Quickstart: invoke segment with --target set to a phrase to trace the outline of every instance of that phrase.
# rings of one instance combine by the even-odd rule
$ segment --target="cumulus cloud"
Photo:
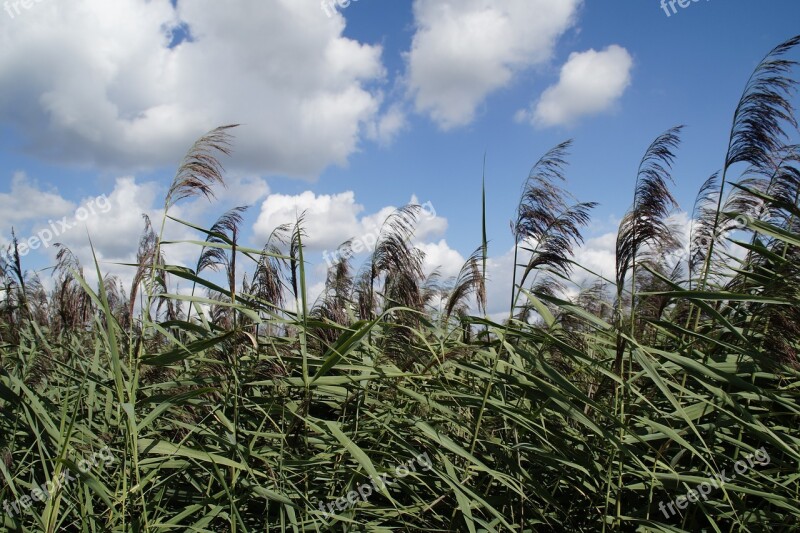
[[[75,204],[62,197],[56,189],[44,190],[24,173],[18,172],[13,175],[10,190],[6,192],[0,192],[0,244],[6,244],[10,242],[11,228],[15,227],[18,238],[25,238],[21,232],[28,231],[29,222],[38,221],[46,221],[52,218],[58,218],[71,212],[75,209]]]
[[[0,16],[0,119],[20,133],[22,148],[32,155],[56,161],[125,169],[173,166],[196,138],[219,124],[240,123],[234,164],[253,173],[313,177],[330,164],[344,164],[373,126],[379,139],[389,139],[399,130],[402,121],[397,112],[381,112],[383,98],[378,88],[385,76],[380,46],[364,44],[342,36],[345,23],[340,14],[327,18],[316,0],[265,0],[254,3],[233,3],[204,0],[181,2],[174,8],[169,0],[119,0],[112,3],[100,0],[40,3],[16,19]],[[174,47],[177,34],[189,36]]]
[[[407,80],[418,112],[428,114],[443,130],[468,124],[473,120],[477,108],[489,94],[509,84],[517,72],[550,60],[557,38],[573,25],[580,0],[415,0],[414,9],[416,31],[407,57],[408,67]]]
[[[407,128],[408,124],[407,118],[404,111],[398,104],[392,106],[383,114],[374,121],[368,125],[366,131],[368,138],[379,143],[380,145],[385,146],[389,145],[401,132]]]
[[[358,234],[359,223],[358,216],[365,208],[356,202],[352,191],[331,195],[317,195],[309,190],[297,195],[271,194],[263,203],[257,220],[253,228],[256,240],[265,241],[275,228],[283,224],[293,224],[304,214],[303,224],[307,235],[303,242],[310,248],[321,250],[326,248],[333,249],[350,237]]]
[[[574,279],[581,283],[593,277],[588,271],[592,272],[607,279],[614,280],[616,269],[616,247],[617,231],[612,231],[599,236],[587,239],[583,245],[575,251],[575,261],[587,270],[576,268],[574,272]]]
[[[227,187],[219,189],[215,191],[215,198],[219,204],[228,206],[251,205],[268,195],[271,190],[265,179],[253,176],[227,178]]]
[[[143,214],[150,216],[157,230],[160,222],[161,211],[153,207],[160,199],[158,186],[153,182],[139,184],[134,177],[123,177],[116,180],[114,189],[106,195],[108,208],[104,209],[96,209],[94,214],[87,217],[85,221],[79,223],[69,232],[60,237],[60,241],[77,251],[86,250],[87,254],[79,253],[83,256],[90,255],[87,235],[92,239],[92,243],[100,257],[105,259],[120,260],[132,259],[135,255],[144,226]],[[80,205],[86,205],[92,199],[85,199]],[[177,215],[177,211],[172,215]]]
[[[464,264],[466,260],[459,252],[451,248],[443,238],[439,242],[421,243],[416,246],[425,253],[425,257],[423,264],[423,270],[427,276],[437,270],[441,277],[445,279],[457,276]]]
[[[592,237],[588,237],[583,244],[575,250],[574,260],[585,268],[575,267],[570,277],[572,284],[567,286],[567,297],[575,296],[581,287],[589,286],[597,278],[594,274],[613,280],[615,273],[615,263],[616,231],[611,231]],[[489,316],[496,321],[501,321],[507,319],[511,300],[511,282],[514,269],[514,248],[512,247],[501,254],[491,255],[487,261],[487,299]],[[521,252],[518,258],[518,264],[525,264],[529,259],[529,253]],[[528,289],[532,280],[528,280]]]
[[[561,70],[559,82],[545,90],[532,112],[525,111],[518,113],[518,119],[530,119],[534,124],[542,126],[569,125],[584,116],[597,114],[610,108],[620,99],[631,82],[631,70],[634,62],[627,50],[617,45],[612,45],[601,51],[589,50],[585,52],[573,53]]]
[[[583,268],[575,266],[570,276],[570,283],[566,284],[566,298],[574,298],[583,288],[587,288],[597,281],[599,276],[613,282],[616,272],[616,247],[618,219],[611,218],[607,221],[599,220],[592,224],[594,229],[601,228],[594,235],[586,237],[585,242],[575,249],[574,261]],[[510,303],[511,283],[514,266],[514,248],[512,247],[503,253],[490,255],[487,262],[487,295],[489,316],[496,321],[507,320]],[[668,264],[678,260],[685,261],[688,250],[688,239],[693,222],[688,212],[677,210],[669,217],[668,222],[685,245],[682,254],[679,250],[668,260]],[[525,264],[529,258],[529,254],[522,252],[517,264]]]
[[[132,176],[116,178],[113,189],[99,196],[83,198],[68,219],[71,227],[57,235],[53,242],[61,243],[70,249],[85,266],[91,266],[84,272],[93,279],[93,255],[97,257],[103,273],[116,275],[128,285],[132,280],[134,269],[123,264],[134,262],[142,234],[145,227],[144,215],[149,216],[155,231],[159,231],[163,213],[163,200],[161,187],[155,182],[139,182]],[[197,245],[177,242],[189,240],[203,240],[205,236],[179,223],[167,220],[163,240],[175,243],[163,245],[162,250],[168,263],[194,268],[200,249]],[[192,202],[185,202],[170,209],[170,215],[179,219],[196,221],[193,214],[201,211]],[[49,264],[53,264],[56,251],[52,245],[45,250],[40,249],[48,258]],[[75,215],[82,207],[85,211],[83,216],[78,219]]]
[[[371,236],[377,236],[383,223],[398,207],[387,206],[374,213],[366,214],[364,206],[356,202],[355,193],[351,191],[330,195],[318,195],[310,191],[297,195],[272,194],[262,203],[258,217],[253,227],[254,236],[257,241],[263,243],[275,228],[283,224],[294,224],[300,215],[304,215],[303,226],[307,234],[304,243],[311,251],[333,251],[344,242],[351,239],[358,239],[365,241]],[[443,234],[447,227],[446,220],[437,216],[435,210],[427,202],[419,216],[415,238],[420,240]],[[409,204],[421,205],[419,200],[413,195]]]
[[[113,188],[100,194],[79,199],[75,202],[66,199],[55,189],[44,189],[22,174],[17,174],[12,182],[10,192],[0,192],[0,221],[4,226],[0,241],[4,247],[10,243],[10,228],[5,227],[7,222],[15,224],[24,269],[39,271],[42,281],[49,287],[51,272],[40,268],[55,265],[58,244],[68,247],[84,267],[84,274],[91,285],[97,281],[94,265],[96,257],[104,274],[116,275],[127,289],[132,281],[135,269],[124,264],[134,262],[140,238],[145,226],[142,215],[149,216],[158,230],[162,216],[163,191],[157,182],[140,183],[133,177],[116,178]],[[200,248],[190,244],[170,244],[162,247],[168,263],[193,267]],[[205,238],[192,229],[174,222],[167,222],[164,235],[165,241],[201,240]],[[203,211],[192,202],[185,202],[172,208],[170,214],[181,219],[191,218],[188,211],[199,213]]]

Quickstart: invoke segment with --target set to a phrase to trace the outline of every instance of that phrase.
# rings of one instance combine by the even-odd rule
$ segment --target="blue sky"
[[[157,219],[177,161],[195,138],[216,125],[237,123],[235,156],[225,161],[231,187],[215,203],[191,202],[179,206],[174,214],[207,223],[231,207],[250,203],[245,229],[247,243],[259,247],[271,227],[307,208],[317,289],[323,272],[319,252],[367,231],[393,208],[414,197],[435,207],[436,217],[422,223],[418,236],[432,266],[441,262],[443,274],[452,275],[480,241],[481,173],[486,153],[488,225],[495,280],[506,278],[512,241],[509,227],[523,182],[532,164],[548,149],[566,139],[574,139],[567,186],[581,200],[599,202],[581,258],[607,273],[614,226],[630,205],[636,166],[651,140],[673,125],[686,124],[675,172],[677,199],[688,210],[701,183],[723,164],[732,114],[750,72],[769,49],[800,31],[800,4],[793,0],[699,0],[667,17],[658,0],[357,0],[328,18],[317,0],[266,0],[262,2],[162,1],[47,0],[0,13],[0,227],[5,243],[13,225],[20,236],[31,236],[100,194],[112,199],[109,212],[95,215],[58,238],[88,260],[86,233],[91,234],[106,269],[127,280],[128,272],[112,263],[130,260],[141,230],[141,212]],[[26,259],[31,269],[53,264],[53,247],[32,252]],[[175,247],[171,260],[190,265],[196,249]],[[190,238],[183,228],[170,229],[174,238]],[[505,308],[499,287],[495,309]]]

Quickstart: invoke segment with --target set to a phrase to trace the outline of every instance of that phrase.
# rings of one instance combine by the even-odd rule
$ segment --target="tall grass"
[[[792,531],[800,528],[800,367],[797,356],[800,313],[800,153],[793,143],[792,63],[783,57],[800,43],[797,37],[774,49],[754,73],[737,108],[722,177],[705,183],[698,198],[690,250],[677,261],[675,252],[685,247],[668,218],[674,207],[669,185],[681,130],[672,128],[649,147],[636,174],[632,206],[619,231],[616,279],[596,281],[575,293],[571,279],[581,267],[572,258],[594,204],[574,200],[564,189],[568,143],[546,153],[527,178],[513,226],[519,270],[510,273],[512,300],[508,319],[499,323],[486,318],[487,216],[479,246],[455,280],[423,276],[422,253],[411,244],[419,207],[410,205],[389,217],[367,262],[358,267],[345,252],[331,269],[320,300],[308,301],[303,223],[277,228],[261,250],[240,245],[241,207],[227,212],[210,230],[170,216],[169,207],[191,196],[213,197],[213,186],[225,183],[220,157],[229,154],[231,126],[212,131],[192,148],[170,187],[158,235],[147,219],[129,290],[91,264],[99,283],[90,287],[75,256],[61,249],[52,292],[23,267],[14,246],[2,269],[0,309],[0,498],[18,506],[0,517],[6,531],[709,531]],[[166,264],[165,224],[183,224],[201,234],[195,269]],[[725,470],[729,478],[739,460],[748,467],[728,483],[670,513],[667,505]],[[392,482],[352,506],[348,492],[383,475]],[[67,473],[77,479],[44,498],[33,489]],[[431,465],[403,475],[396,467],[427,453]],[[81,460],[106,449],[115,460],[82,469]],[[758,464],[746,460],[759,449],[770,458]],[[175,291],[178,280],[194,287],[190,296]]]

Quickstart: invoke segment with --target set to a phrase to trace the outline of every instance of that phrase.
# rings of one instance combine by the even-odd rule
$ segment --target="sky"
[[[219,125],[236,124],[233,155],[224,159],[228,184],[211,203],[201,198],[177,204],[169,215],[206,226],[230,208],[247,205],[242,243],[260,249],[273,229],[305,212],[312,292],[320,293],[328,254],[348,238],[367,241],[393,209],[414,202],[425,206],[415,241],[426,254],[425,269],[453,277],[481,240],[481,181],[486,178],[490,312],[506,310],[514,241],[509,228],[529,169],[548,149],[572,138],[567,187],[579,200],[599,202],[576,259],[597,272],[613,277],[615,228],[631,204],[637,166],[649,143],[672,126],[686,125],[674,172],[676,199],[689,212],[701,183],[723,165],[733,113],[751,71],[771,48],[800,32],[800,4],[795,0],[679,0],[670,5],[657,0],[344,0],[338,5],[320,0],[20,0],[2,3],[0,14],[0,244],[9,243],[12,227],[21,241],[54,233],[46,247],[33,241],[23,264],[47,279],[60,242],[72,249],[85,265],[92,265],[91,240],[102,269],[129,284],[133,272],[125,266],[134,256],[146,213],[158,226],[163,216],[164,195],[185,152],[198,137]],[[168,261],[188,267],[196,262],[197,247],[180,244],[167,247]],[[165,236],[176,241],[198,238],[187,228],[171,222]]]

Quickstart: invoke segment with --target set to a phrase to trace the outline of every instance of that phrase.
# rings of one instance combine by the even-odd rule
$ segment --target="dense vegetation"
[[[198,141],[188,154],[168,193],[160,231],[146,219],[130,290],[92,264],[100,283],[86,283],[82,266],[66,247],[59,251],[52,290],[22,265],[15,246],[1,266],[0,333],[0,494],[3,531],[787,531],[800,529],[800,367],[797,353],[800,309],[800,150],[791,142],[797,130],[792,104],[794,63],[786,57],[800,42],[800,36],[774,49],[756,69],[736,110],[724,167],[704,183],[692,213],[692,235],[687,245],[669,219],[676,206],[669,186],[681,128],[669,129],[649,147],[632,182],[633,202],[618,231],[616,279],[599,279],[577,291],[570,281],[581,267],[571,259],[594,205],[573,200],[563,184],[568,142],[546,153],[528,176],[512,226],[518,251],[509,318],[500,324],[487,319],[485,280],[487,235],[454,281],[423,276],[421,252],[411,244],[419,207],[410,205],[388,218],[366,263],[356,268],[346,250],[330,270],[323,296],[309,302],[305,274],[303,221],[276,229],[262,250],[239,245],[243,208],[231,209],[208,230],[168,216],[171,206],[188,197],[211,196],[225,180],[219,158],[230,153],[230,128],[219,128]],[[203,235],[194,269],[165,264],[163,230],[166,223],[187,225]],[[191,296],[174,288],[193,286]]]

